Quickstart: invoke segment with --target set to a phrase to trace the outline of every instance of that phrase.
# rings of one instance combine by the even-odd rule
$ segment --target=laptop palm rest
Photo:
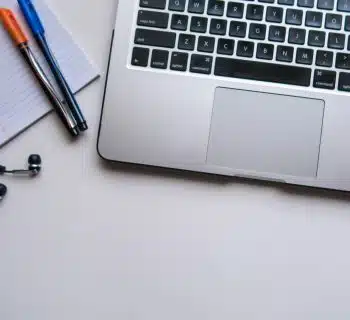
[[[317,173],[324,109],[325,105],[323,100],[305,98],[233,89],[216,88],[207,158],[207,163],[211,165],[258,173],[268,173],[306,177],[316,177]]]

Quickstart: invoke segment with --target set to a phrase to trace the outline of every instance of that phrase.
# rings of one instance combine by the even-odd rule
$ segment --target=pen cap
[[[44,35],[45,31],[38,14],[31,0],[18,0],[18,3],[23,14],[28,24],[31,29],[34,36]]]
[[[17,46],[18,45],[29,42],[28,41],[28,40],[16,19],[12,11],[8,9],[4,8],[0,8],[0,20],[5,28],[11,36]]]

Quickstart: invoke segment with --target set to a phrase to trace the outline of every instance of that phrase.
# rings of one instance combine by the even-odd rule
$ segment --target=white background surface
[[[87,135],[73,144],[62,135],[62,127],[52,114],[0,150],[0,162],[17,168],[25,165],[27,155],[34,152],[42,154],[44,169],[42,175],[36,180],[25,179],[1,178],[9,187],[8,197],[0,206],[0,320],[97,319],[159,320],[278,319],[327,319],[348,320],[350,316],[350,196],[340,193],[176,172],[105,165],[98,158],[95,147],[111,31],[115,12],[115,0],[50,0],[51,5],[101,71],[103,77],[78,96],[91,128]]]

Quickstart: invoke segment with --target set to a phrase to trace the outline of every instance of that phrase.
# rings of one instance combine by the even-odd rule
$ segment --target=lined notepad
[[[25,62],[18,50],[14,45],[8,34],[0,23],[0,146],[8,141],[52,110],[51,105],[33,75],[29,67]],[[92,81],[98,76],[97,70],[88,59],[83,51],[73,40],[70,34],[60,23],[56,17],[43,0],[35,0],[34,3],[45,26],[48,41],[55,55],[70,86],[75,93],[84,87]],[[12,10],[24,28],[30,40],[30,44],[33,51],[53,85],[57,88],[45,59],[36,45],[20,11],[16,0],[0,0],[0,7],[5,7]],[[85,107],[81,106],[83,111]]]

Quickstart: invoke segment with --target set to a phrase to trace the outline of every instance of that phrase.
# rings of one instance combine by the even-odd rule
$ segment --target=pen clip
[[[0,8],[0,20],[5,28],[8,32],[17,46],[18,46],[22,44],[26,44],[28,41],[28,39],[20,26],[13,13],[11,10],[4,8]]]
[[[18,0],[18,3],[23,14],[35,37],[44,35],[45,31],[43,25],[35,8],[31,0]]]

